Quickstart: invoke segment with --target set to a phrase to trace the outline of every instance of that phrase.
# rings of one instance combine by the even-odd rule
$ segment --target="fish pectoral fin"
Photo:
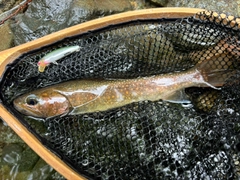
[[[175,92],[174,93],[169,95],[170,96],[167,96],[162,100],[174,103],[191,103],[191,102],[188,97],[187,94],[186,94],[184,89],[180,89],[182,90],[179,90]]]
[[[72,109],[69,113],[69,115],[76,115],[81,114],[95,112],[91,110],[93,109],[91,109],[87,106],[82,105],[84,106],[79,106]]]
[[[73,108],[71,107],[70,106],[68,112],[66,112],[60,115],[60,119],[61,118],[70,114],[71,111],[73,111]]]

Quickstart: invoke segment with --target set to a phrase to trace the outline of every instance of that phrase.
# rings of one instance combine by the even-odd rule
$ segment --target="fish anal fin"
[[[164,96],[166,97],[162,100],[174,103],[191,103],[191,102],[188,97],[187,94],[186,94],[184,89],[183,89],[176,91],[168,96]]]

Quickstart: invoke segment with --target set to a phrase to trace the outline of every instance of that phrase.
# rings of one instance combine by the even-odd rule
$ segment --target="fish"
[[[147,77],[141,77],[129,79],[81,79],[68,81],[57,84],[44,87],[22,95],[16,98],[13,102],[13,104],[16,110],[25,115],[41,118],[49,118],[57,116],[76,115],[97,112],[101,112],[124,106],[135,102],[146,101],[156,101],[161,100],[176,103],[189,103],[191,102],[185,92],[185,88],[192,87],[210,87],[214,89],[220,89],[219,87],[223,85],[226,79],[221,76],[223,72],[228,71],[223,69],[216,71],[211,69],[210,67],[205,64],[210,62],[208,61],[199,63],[190,69],[185,71],[166,74],[155,75]]]
[[[53,51],[47,54],[38,61],[38,64],[37,62],[39,72],[44,72],[44,71],[46,67],[47,66],[51,63],[57,64],[57,62],[56,61],[74,52],[80,51],[80,46],[76,45],[74,46],[69,46],[60,48]]]

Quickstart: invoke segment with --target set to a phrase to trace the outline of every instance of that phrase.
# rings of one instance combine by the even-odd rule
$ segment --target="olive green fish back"
[[[210,12],[202,12],[194,16],[181,19],[167,19],[138,20],[111,26],[64,39],[51,45],[24,54],[7,67],[5,74],[0,83],[0,98],[4,105],[48,148],[59,156],[70,166],[81,174],[91,179],[229,179],[240,179],[240,163],[240,81],[239,65],[240,59],[240,30],[239,19]],[[97,112],[83,115],[56,117],[39,121],[20,114],[13,108],[12,101],[21,94],[43,87],[74,79],[134,78],[183,71],[190,69],[200,62],[205,62],[206,69],[219,74],[219,78],[227,79],[220,91],[210,88],[191,87],[185,90],[192,101],[192,105],[185,105],[169,103],[160,101],[154,102],[143,101],[105,112]],[[50,64],[43,73],[38,72],[37,62],[46,54],[58,48],[73,45],[79,45],[81,49],[59,60],[57,64]]]

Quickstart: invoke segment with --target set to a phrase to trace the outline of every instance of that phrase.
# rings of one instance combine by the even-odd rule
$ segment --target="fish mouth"
[[[22,111],[22,107],[21,109],[22,103],[17,99],[16,98],[13,102],[13,104],[14,108],[18,111]]]
[[[27,112],[23,107],[23,105],[20,101],[16,100],[14,100],[13,103],[13,105],[15,109],[23,114],[26,114]]]
[[[21,102],[21,100],[17,99],[13,101],[13,105],[15,109],[19,112],[24,115],[38,117],[40,117],[38,113],[34,113],[32,110],[32,108],[25,106],[24,103]]]

